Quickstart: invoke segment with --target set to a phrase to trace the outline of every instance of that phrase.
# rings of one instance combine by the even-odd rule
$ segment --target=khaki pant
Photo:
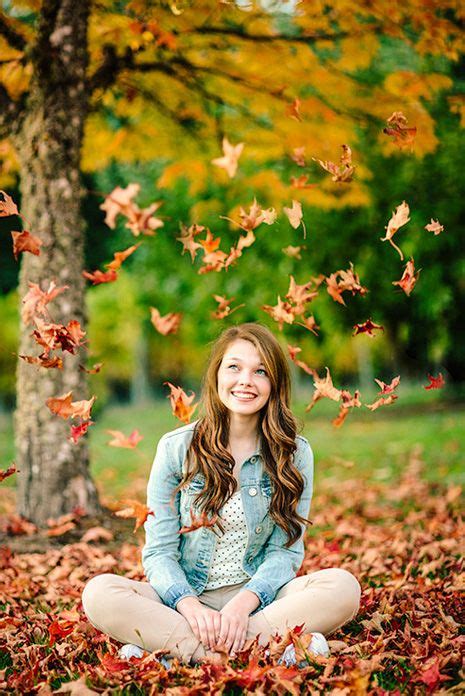
[[[83,608],[89,620],[96,628],[123,643],[133,643],[151,652],[169,649],[169,655],[176,657],[187,664],[194,664],[203,659],[218,659],[218,653],[210,651],[196,638],[187,620],[178,612],[165,605],[149,583],[132,580],[115,574],[106,573],[95,576],[86,583],[82,596]],[[295,578],[280,589],[273,602],[249,618],[246,640],[252,639],[259,635],[259,644],[266,645],[272,635],[278,633],[284,636],[288,629],[305,622],[304,632],[321,632],[326,636],[356,616],[360,603],[361,590],[359,582],[352,574],[342,568],[328,568]],[[247,581],[238,584],[205,591],[197,597],[204,605],[219,611],[238,591]]]

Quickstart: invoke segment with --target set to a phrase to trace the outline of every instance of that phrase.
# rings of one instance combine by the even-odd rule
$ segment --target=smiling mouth
[[[232,395],[237,399],[243,401],[250,401],[254,399],[258,395],[254,394],[245,392],[231,392]]]

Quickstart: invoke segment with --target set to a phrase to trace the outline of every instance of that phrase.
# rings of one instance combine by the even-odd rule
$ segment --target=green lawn
[[[424,477],[430,480],[446,483],[465,483],[465,470],[462,453],[465,448],[465,402],[447,399],[444,392],[424,392],[418,389],[406,393],[395,404],[371,412],[365,408],[354,410],[340,429],[333,428],[331,421],[337,414],[338,404],[325,400],[319,401],[310,413],[305,414],[305,402],[297,403],[294,408],[296,415],[306,422],[302,433],[310,440],[315,456],[315,486],[321,480],[337,482],[343,478],[355,478],[387,482],[396,479],[407,462],[411,452],[417,448],[424,463]],[[162,434],[181,425],[172,415],[167,400],[142,406],[116,405],[108,406],[97,415],[97,422],[89,431],[93,475],[103,496],[109,500],[135,496],[144,497],[146,483],[158,440]],[[3,414],[0,418],[0,468],[6,468],[14,458],[12,416]],[[105,431],[109,429],[121,430],[127,434],[137,427],[144,437],[136,450],[119,449],[107,446],[110,437]],[[2,483],[5,488],[14,486],[14,476]]]

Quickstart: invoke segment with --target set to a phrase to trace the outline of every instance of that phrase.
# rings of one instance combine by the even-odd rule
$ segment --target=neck
[[[230,418],[229,429],[229,438],[230,442],[235,441],[256,441],[258,436],[258,414],[253,416],[243,416],[233,413]]]

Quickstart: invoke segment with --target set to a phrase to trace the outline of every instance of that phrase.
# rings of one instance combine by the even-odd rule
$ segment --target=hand
[[[221,617],[219,612],[208,607],[202,604],[196,597],[189,596],[179,600],[176,606],[176,610],[184,616],[188,622],[195,636],[204,645],[205,649],[211,650],[215,650],[216,638],[220,633],[221,623]]]
[[[219,614],[221,618],[221,626],[216,644],[214,649],[224,649],[233,656],[239,651],[243,649],[246,639],[249,620],[249,616],[248,612],[239,610],[231,604],[227,604],[220,610]]]

